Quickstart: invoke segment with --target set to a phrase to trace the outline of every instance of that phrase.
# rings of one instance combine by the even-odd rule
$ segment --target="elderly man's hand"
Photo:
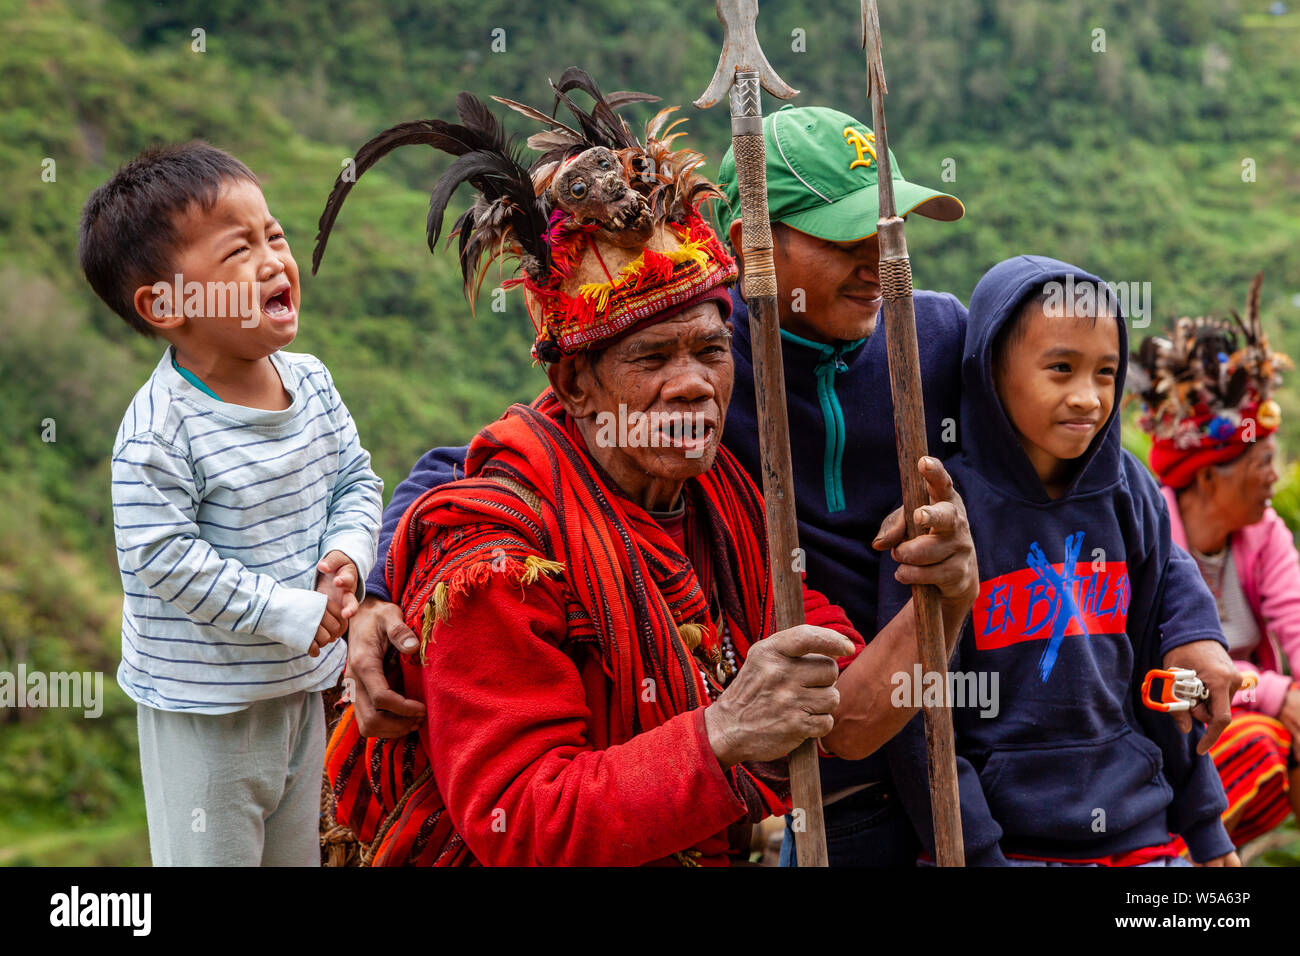
[[[383,666],[384,656],[390,644],[403,653],[412,653],[419,648],[419,639],[405,624],[397,605],[367,595],[351,619],[349,632],[347,674],[352,680],[352,700],[359,731],[367,737],[394,738],[403,736],[416,728],[425,715],[425,707],[421,702],[405,698],[389,687]]]
[[[1206,731],[1197,745],[1198,754],[1206,754],[1231,720],[1231,700],[1244,679],[1219,641],[1206,639],[1183,644],[1164,655],[1162,662],[1163,668],[1185,668],[1194,670],[1210,693],[1208,705],[1203,701],[1188,711],[1172,713],[1182,733],[1189,733],[1193,726],[1193,718],[1207,724]]]
[[[914,519],[918,528],[929,530],[905,541],[906,528],[902,508],[897,509],[886,518],[873,544],[876,550],[892,549],[892,556],[899,566],[894,577],[903,585],[932,584],[939,589],[949,649],[953,646],[961,625],[979,593],[978,564],[963,500],[954,488],[951,478],[939,460],[929,456],[919,459],[918,469],[926,481],[931,504],[917,509]]]
[[[710,744],[724,769],[743,762],[774,760],[787,754],[807,738],[821,738],[833,728],[833,714],[840,700],[835,685],[838,675],[837,659],[852,654],[855,647],[848,638],[828,629],[810,625],[801,625],[776,633],[754,644],[735,678],[718,699],[704,710]]]

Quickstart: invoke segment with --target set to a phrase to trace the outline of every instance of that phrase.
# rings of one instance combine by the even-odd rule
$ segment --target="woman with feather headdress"
[[[1261,272],[1251,282],[1244,321],[1234,310],[1232,322],[1205,318],[1179,318],[1171,336],[1145,338],[1136,357],[1130,384],[1142,406],[1138,425],[1154,437],[1149,461],[1168,503],[1174,541],[1190,550],[1216,600],[1229,650],[1241,671],[1258,676],[1258,687],[1236,694],[1232,720],[1211,750],[1230,802],[1223,820],[1238,847],[1280,824],[1291,811],[1300,814],[1300,775],[1293,742],[1300,734],[1300,686],[1282,671],[1282,651],[1294,669],[1300,658],[1300,559],[1291,533],[1269,503],[1278,476],[1276,436],[1282,412],[1272,396],[1282,372],[1292,367],[1289,358],[1272,350],[1260,323]]]

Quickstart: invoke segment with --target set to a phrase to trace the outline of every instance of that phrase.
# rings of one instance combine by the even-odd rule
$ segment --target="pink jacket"
[[[1248,657],[1236,661],[1239,670],[1258,675],[1259,685],[1252,694],[1237,693],[1233,705],[1273,716],[1279,714],[1292,679],[1282,673],[1279,646],[1293,666],[1300,666],[1300,559],[1291,532],[1273,509],[1268,507],[1262,520],[1231,534],[1233,560],[1247,601],[1253,611],[1262,640]],[[1169,506],[1172,539],[1186,549],[1187,542],[1175,491],[1163,485],[1162,492]]]

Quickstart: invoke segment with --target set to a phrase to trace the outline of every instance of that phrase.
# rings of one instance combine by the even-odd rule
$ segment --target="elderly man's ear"
[[[571,418],[580,420],[596,415],[601,409],[595,397],[599,384],[595,371],[591,354],[582,352],[564,358],[547,366],[546,371],[552,389]]]

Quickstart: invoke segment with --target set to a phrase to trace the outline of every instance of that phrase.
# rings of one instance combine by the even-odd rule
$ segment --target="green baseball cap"
[[[875,158],[875,137],[869,128],[846,113],[823,107],[796,107],[790,103],[763,118],[769,219],[830,242],[850,242],[874,235],[879,217],[878,192],[878,168]],[[935,220],[952,221],[963,216],[965,207],[956,197],[906,181],[891,149],[889,155],[898,215],[914,212]],[[726,201],[716,205],[720,234],[725,240],[732,221],[741,214],[734,151],[729,148],[721,163],[718,180]]]

